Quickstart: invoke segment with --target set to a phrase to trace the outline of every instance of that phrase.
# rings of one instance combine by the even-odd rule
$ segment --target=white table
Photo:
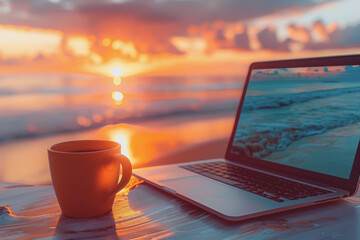
[[[240,222],[229,222],[219,218],[170,195],[162,192],[132,177],[132,179],[128,187],[117,195],[115,201],[112,212],[96,218],[83,219],[69,218],[62,215],[52,186],[36,186],[0,183],[0,203],[2,207],[0,211],[0,239],[19,239],[40,238],[71,239],[78,238],[87,239],[91,238],[122,239],[147,239],[151,238],[158,239],[166,238],[187,239],[249,239],[360,239],[360,199],[353,197],[347,199],[315,206]],[[7,204],[9,208],[3,206]]]

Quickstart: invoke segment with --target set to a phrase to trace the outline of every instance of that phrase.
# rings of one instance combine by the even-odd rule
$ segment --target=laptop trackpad
[[[168,187],[177,192],[182,193],[189,195],[200,195],[216,193],[225,191],[234,190],[234,188],[225,184],[220,183],[208,178],[200,176],[188,176],[190,177],[185,177],[166,180],[161,180],[160,182],[164,184]]]

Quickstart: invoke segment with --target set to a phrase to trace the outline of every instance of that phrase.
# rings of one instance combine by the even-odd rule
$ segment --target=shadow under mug
[[[48,149],[48,154],[51,176],[57,199],[64,215],[71,217],[91,217],[101,215],[111,210],[117,192],[124,188],[131,178],[132,168],[130,160],[125,156],[121,154],[121,147],[119,143],[111,141],[101,140],[80,140],[78,141],[72,141],[55,144]],[[119,183],[120,167],[120,163],[122,168],[122,177]]]

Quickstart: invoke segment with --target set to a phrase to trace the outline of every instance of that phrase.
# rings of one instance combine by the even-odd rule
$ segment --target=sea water
[[[253,157],[304,169],[337,176],[348,179],[355,154],[360,137],[360,82],[355,79],[350,79],[346,81],[300,80],[289,79],[289,81],[283,80],[279,81],[273,80],[256,81],[250,82],[240,119],[232,151],[236,153],[242,153]]]
[[[234,113],[236,109],[242,89],[244,78],[238,76],[230,77],[222,76],[218,77],[208,76],[161,76],[124,78],[116,82],[111,78],[79,75],[49,74],[32,74],[28,75],[0,75],[0,142],[64,132],[69,132],[99,127],[106,125],[127,122],[137,122],[149,119],[165,119],[170,116],[176,116],[180,118],[184,115],[195,114],[217,113],[220,115],[227,112]]]

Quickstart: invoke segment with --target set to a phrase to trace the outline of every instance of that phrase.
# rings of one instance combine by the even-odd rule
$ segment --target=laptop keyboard
[[[332,192],[322,189],[307,185],[301,183],[278,177],[246,168],[224,162],[212,162],[208,163],[204,163],[181,166],[182,168],[230,185],[250,192],[278,202],[283,202],[287,200],[295,200],[327,194]]]

